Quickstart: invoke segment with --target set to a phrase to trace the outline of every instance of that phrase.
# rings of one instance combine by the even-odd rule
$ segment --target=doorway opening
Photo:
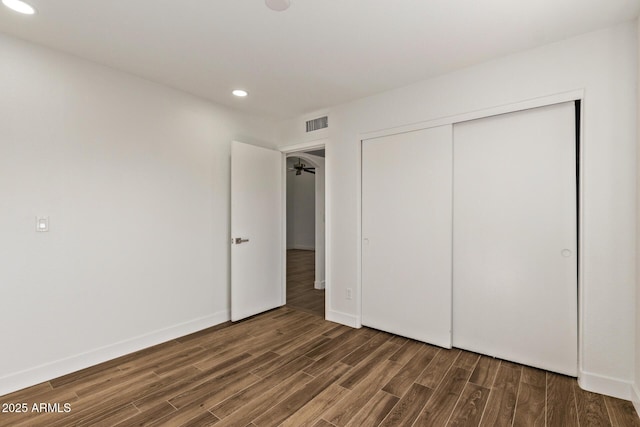
[[[288,306],[325,318],[325,178],[324,149],[315,149],[311,151],[288,153],[286,157],[286,300]]]

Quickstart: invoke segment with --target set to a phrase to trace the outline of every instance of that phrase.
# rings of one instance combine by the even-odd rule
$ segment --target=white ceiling
[[[281,118],[302,114],[412,83],[458,68],[633,19],[640,12],[640,0],[294,0],[285,12],[272,12],[259,0],[30,0],[39,12],[34,16],[22,16],[0,6],[0,31],[64,51],[171,86],[244,111]],[[239,87],[249,90],[250,96],[244,99],[234,98],[229,92]]]

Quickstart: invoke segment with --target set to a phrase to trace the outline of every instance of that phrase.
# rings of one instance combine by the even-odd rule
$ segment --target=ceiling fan
[[[302,163],[300,158],[298,158],[296,163],[290,168],[289,167],[288,171],[295,171],[297,176],[298,175],[302,175],[303,171],[308,173],[315,174],[315,168],[311,167],[307,167],[304,163]]]

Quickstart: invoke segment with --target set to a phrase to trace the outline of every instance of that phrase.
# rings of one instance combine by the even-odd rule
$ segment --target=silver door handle
[[[234,240],[235,244],[240,244],[242,243],[249,242],[249,239],[235,238]]]

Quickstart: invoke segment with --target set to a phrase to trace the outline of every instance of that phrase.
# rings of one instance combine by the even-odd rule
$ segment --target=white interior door
[[[284,169],[281,152],[233,141],[231,153],[231,234],[232,239],[231,260],[231,319],[236,321],[285,304],[285,298],[283,276],[283,245],[282,241],[283,207],[283,181]]]
[[[477,120],[454,125],[454,136],[453,313],[453,345],[457,347],[573,376],[577,376],[577,263],[576,144],[574,103],[570,102]]]
[[[451,265],[452,181],[452,126],[433,128],[363,141],[362,180],[362,324],[443,347],[451,348]]]

